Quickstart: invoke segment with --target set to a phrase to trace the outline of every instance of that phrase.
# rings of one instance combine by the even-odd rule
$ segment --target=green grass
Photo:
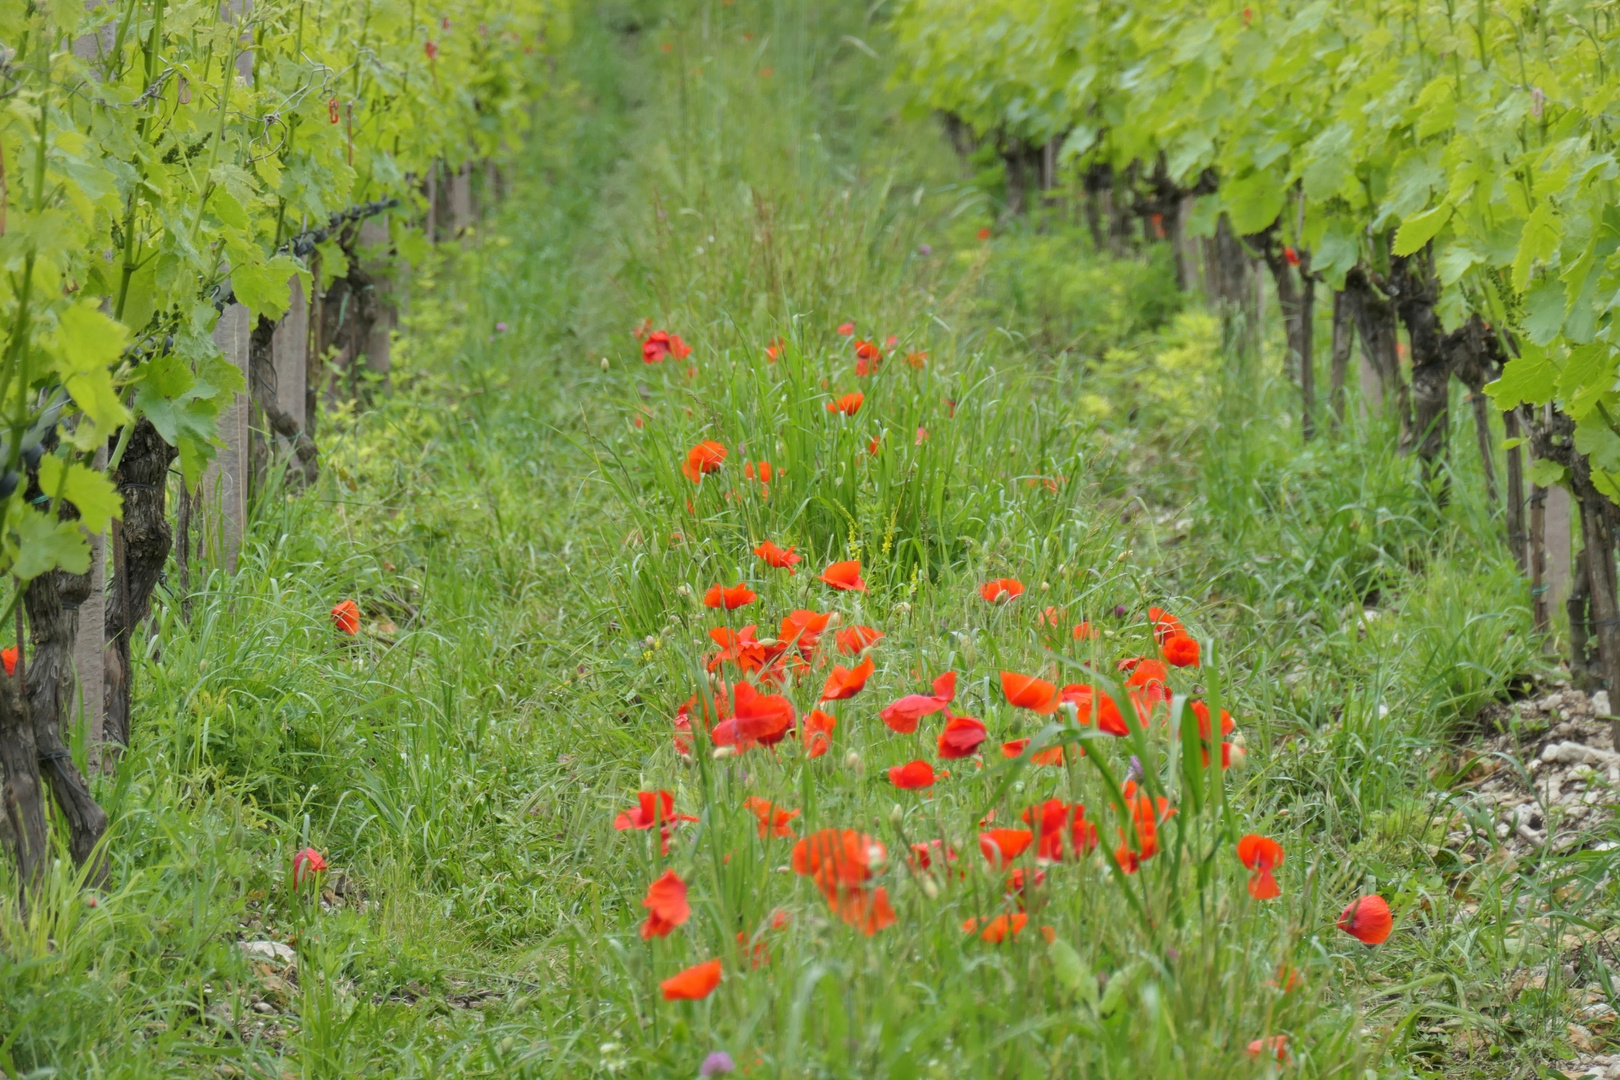
[[[1219,325],[1174,290],[1165,253],[1110,261],[1064,220],[992,223],[994,208],[929,122],[908,120],[884,90],[883,29],[857,4],[688,2],[605,5],[583,18],[565,73],[576,89],[543,107],[511,201],[466,250],[448,250],[413,276],[394,395],[324,432],[324,481],[312,493],[263,505],[236,577],[209,576],[185,625],[167,595],[137,685],[136,747],[101,795],[114,817],[112,888],[90,908],[64,869],[28,920],[0,911],[0,1066],[15,1077],[53,1066],[67,1076],[692,1076],[710,1050],[727,1049],[752,1076],[1264,1076],[1249,1040],[1285,1033],[1299,1075],[1520,1075],[1558,1060],[1571,1000],[1558,940],[1572,918],[1603,927],[1617,901],[1594,853],[1522,864],[1449,859],[1438,847],[1467,797],[1435,786],[1474,713],[1545,661],[1460,426],[1452,499],[1438,504],[1381,430],[1352,429],[1301,448],[1289,392],[1264,363],[1223,355]],[[701,688],[708,627],[775,623],[800,606],[884,630],[867,690],[838,706],[833,754],[810,762],[797,747],[685,762],[673,751],[675,709]],[[1144,611],[1167,605],[1213,646],[1216,664],[1171,679],[1232,709],[1251,753],[1217,798],[1175,728],[1124,744],[1092,738],[1066,769],[1003,762],[995,742],[1070,736],[1002,699],[996,671],[1047,672],[1066,682],[1152,648]],[[855,828],[886,843],[896,924],[869,938],[842,924],[740,804],[750,794],[800,810],[794,829]],[[1047,869],[1018,940],[992,947],[959,927],[1011,909],[977,852],[978,820],[994,808],[999,826],[1052,795],[1086,803],[1103,852]],[[894,790],[883,770],[932,753],[937,717],[909,737],[890,734],[877,710],[950,668],[961,675],[955,707],[991,728],[984,769],[960,760],[929,797]],[[1113,788],[1133,752],[1178,806],[1161,854],[1130,880],[1115,873]],[[637,935],[646,883],[669,864],[691,883],[692,921],[651,945]],[[1250,901],[1230,842],[1247,830],[1277,836],[1287,849],[1279,901]],[[614,832],[613,814],[660,787],[691,815],[665,859],[643,834]],[[1344,902],[1370,886],[1396,907],[1396,936],[1370,951],[1332,928]],[[290,853],[309,843],[334,864],[328,910],[292,904],[285,881]],[[713,955],[727,971],[716,995],[695,1005],[659,1001],[656,981]],[[960,852],[963,878],[926,881],[905,868],[907,844],[935,837]],[[298,938],[298,979],[253,969],[233,941]],[[634,330],[647,318],[693,344],[692,361],[642,365]],[[844,321],[897,344],[877,377],[856,378]],[[678,472],[687,447],[704,438],[730,447],[727,465],[696,488]],[[814,578],[826,561],[860,557],[870,592],[835,596]],[[717,618],[693,594],[742,579],[761,594],[754,606]],[[764,538],[799,547],[799,574],[767,571],[749,553]],[[976,586],[1008,574],[1031,588],[1012,606],[987,606]],[[337,641],[325,612],[352,595],[368,630]],[[1104,635],[1079,643],[1037,618],[1049,604]],[[740,475],[744,458],[785,468],[766,497]],[[1540,964],[1555,973],[1543,992],[1509,995],[1511,976]],[[867,399],[855,418],[831,417],[824,402],[859,387]],[[1574,958],[1576,984],[1602,981],[1607,969],[1596,953]],[[785,691],[807,712],[825,675]],[[1458,1052],[1462,1028],[1488,1033],[1492,1047]],[[746,951],[760,932],[772,959],[755,970]],[[1276,987],[1279,965],[1300,969],[1301,989]]]

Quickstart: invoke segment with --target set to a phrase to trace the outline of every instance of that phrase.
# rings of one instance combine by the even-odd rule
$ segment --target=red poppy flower
[[[732,717],[718,724],[711,732],[711,739],[716,746],[736,746],[739,752],[745,751],[755,745],[771,746],[781,741],[793,725],[794,711],[786,696],[761,694],[749,683],[740,683],[735,687]]]
[[[665,1000],[700,1000],[707,997],[719,984],[723,972],[720,959],[714,959],[691,967],[660,983],[662,994]]]
[[[835,638],[839,651],[851,655],[855,655],[873,646],[886,635],[870,627],[862,626],[856,626],[835,631]]]
[[[978,231],[977,236],[980,241],[984,241],[989,239],[992,231],[986,226]]]
[[[769,362],[774,363],[779,359],[786,345],[785,340],[779,337],[765,347],[765,353]]]
[[[938,755],[943,759],[950,760],[965,758],[973,754],[988,737],[985,725],[978,719],[967,716],[956,716],[950,718],[937,740]]]
[[[869,656],[852,670],[835,664],[823,687],[820,700],[824,701],[845,700],[851,698],[863,689],[874,670],[874,662]]]
[[[1039,751],[1031,757],[1030,763],[1039,766],[1055,766],[1064,764],[1063,746],[1052,746]],[[1001,747],[1004,758],[1012,759],[1021,755],[1030,743],[1030,739],[1024,738],[1004,742]]]
[[[1013,897],[1020,910],[1024,909],[1027,891],[1045,884],[1047,874],[1037,867],[1032,874],[1026,873],[1025,869],[1020,867],[1013,870],[1008,874],[1005,885],[1005,892],[1009,897]]]
[[[917,369],[924,367],[928,358],[928,353],[924,351],[907,352],[906,359],[909,365]]]
[[[1257,1060],[1263,1056],[1273,1057],[1279,1064],[1286,1065],[1290,1063],[1290,1056],[1288,1050],[1286,1035],[1276,1035],[1268,1038],[1252,1040],[1248,1045],[1247,1050],[1249,1058]]]
[[[1122,794],[1130,813],[1134,835],[1129,837],[1121,830],[1121,847],[1115,856],[1122,865],[1129,863],[1128,873],[1134,872],[1137,863],[1154,857],[1159,852],[1157,827],[1174,815],[1175,811],[1168,806],[1168,799],[1161,797],[1156,800],[1138,789],[1134,781],[1127,781]],[[1127,853],[1132,857],[1128,859],[1121,853]]]
[[[1275,978],[1267,981],[1266,986],[1287,993],[1297,989],[1302,983],[1302,976],[1298,969],[1284,963],[1278,966]]]
[[[942,840],[935,839],[927,842],[917,842],[910,845],[911,854],[908,860],[909,865],[919,873],[932,869],[938,859],[942,869],[957,861],[957,853]]]
[[[19,652],[16,646],[12,646],[0,651],[0,664],[3,664],[5,674],[10,677],[15,675]]]
[[[757,820],[760,839],[775,837],[781,838],[794,836],[790,822],[799,815],[800,811],[796,809],[789,811],[776,806],[769,801],[755,796],[750,796],[744,800],[744,806],[754,814]]]
[[[909,734],[914,733],[921,718],[943,709],[954,699],[955,671],[948,671],[934,680],[932,695],[914,694],[905,696],[882,710],[880,716],[886,725],[898,734]]]
[[[1102,732],[1121,737],[1128,735],[1129,731],[1116,705],[1110,696],[1099,693],[1090,685],[1072,684],[1063,687],[1060,693],[1060,702],[1075,705],[1077,723],[1084,725],[1091,724],[1094,704],[1097,710],[1097,725]]]
[[[1060,699],[1057,687],[1045,680],[1003,670],[1000,674],[1002,688],[1007,700],[1012,706],[1031,709],[1039,714],[1050,714],[1057,709]]]
[[[886,859],[886,848],[872,837],[852,830],[824,829],[800,840],[793,850],[792,865],[797,874],[811,876],[830,905],[845,922],[869,936],[896,921],[884,888],[869,890],[865,887],[875,868]]]
[[[896,917],[888,899],[886,889],[880,886],[872,890],[858,889],[847,892],[833,906],[839,916],[846,924],[859,930],[866,936],[873,936],[879,931],[895,923]]]
[[[837,591],[854,591],[867,592],[867,586],[861,577],[861,564],[858,559],[830,564],[819,577],[820,580]]]
[[[1283,254],[1285,259],[1290,266],[1297,267],[1300,265],[1300,257],[1296,250],[1291,246],[1284,245]]]
[[[1090,640],[1095,639],[1099,636],[1088,621],[1083,621],[1073,627],[1072,636],[1073,640]]]
[[[721,649],[710,657],[706,665],[707,670],[714,671],[725,663],[733,663],[744,672],[758,671],[766,661],[767,649],[755,639],[756,626],[749,625],[736,632],[724,627],[711,628],[707,633]]]
[[[637,793],[637,805],[617,815],[614,822],[615,829],[620,831],[650,829],[659,824],[673,823],[678,820],[697,821],[695,817],[674,814],[672,793],[664,790],[653,792],[641,791]]]
[[[789,570],[791,574],[795,572],[791,568],[802,560],[802,556],[796,554],[793,546],[783,549],[771,541],[764,541],[752,552],[764,561],[769,567]]]
[[[1201,752],[1204,766],[1208,767],[1209,761],[1208,745],[1211,739],[1209,710],[1207,704],[1199,699],[1189,703],[1190,708],[1197,718],[1199,733],[1205,748]],[[1221,746],[1222,769],[1231,767],[1234,746],[1230,742],[1222,741]],[[1221,709],[1221,732],[1223,737],[1232,733],[1236,727],[1229,712]]]
[[[915,790],[929,788],[936,782],[936,774],[931,764],[923,760],[916,760],[906,764],[889,768],[888,775],[891,783],[898,788],[905,790]]]
[[[1131,673],[1126,680],[1126,687],[1143,688],[1157,684],[1162,687],[1168,679],[1168,669],[1161,662],[1146,658],[1136,657],[1121,660],[1118,665],[1119,670]]]
[[[1161,647],[1162,654],[1166,662],[1175,667],[1199,667],[1200,647],[1196,639],[1184,634],[1174,634],[1165,640]]]
[[[837,333],[842,336],[853,336],[855,329],[855,324],[852,322],[845,322],[837,327]]]
[[[1009,937],[1014,937],[1026,927],[1029,918],[1023,911],[1009,914],[1001,914],[987,921],[980,936],[985,941],[991,944],[999,944]],[[973,917],[963,922],[962,927],[964,933],[971,934],[978,930],[979,921]]]
[[[678,360],[686,358],[692,350],[679,336],[670,334],[665,331],[653,331],[642,343],[642,357],[645,364],[654,364],[662,362],[666,357],[671,356]]]
[[[742,583],[728,587],[723,587],[717,583],[706,591],[703,598],[704,606],[711,608],[723,608],[728,611],[750,604],[757,598],[757,594]]]
[[[808,758],[817,758],[829,752],[831,735],[836,726],[836,718],[819,710],[813,710],[805,716],[802,735]]]
[[[1023,594],[1025,587],[1021,582],[1014,578],[1001,578],[988,582],[981,586],[980,593],[983,599],[988,602],[1002,602],[1009,601]]]
[[[864,394],[857,392],[852,392],[843,395],[835,400],[827,402],[825,407],[828,412],[835,412],[852,417],[858,413],[864,401]]]
[[[331,611],[331,617],[336,628],[346,635],[353,636],[357,634],[360,626],[360,613],[357,603],[352,599],[346,599],[334,606]],[[7,674],[12,674],[15,663],[15,653],[13,653],[12,668],[8,668]]]
[[[1030,847],[1034,839],[1033,833],[1026,829],[992,828],[980,834],[979,840],[981,853],[994,869],[1004,869]]]
[[[1390,936],[1393,923],[1391,911],[1386,901],[1378,894],[1358,897],[1345,908],[1337,924],[1338,928],[1355,937],[1367,945],[1381,944]]]
[[[1275,839],[1248,833],[1238,841],[1236,849],[1239,861],[1252,872],[1247,886],[1250,895],[1256,899],[1271,899],[1280,896],[1280,889],[1272,873],[1284,860],[1283,848]]]
[[[690,915],[690,909],[687,899],[687,884],[672,870],[667,870],[662,876],[650,884],[642,903],[649,913],[641,928],[641,935],[644,940],[667,936],[686,921]]]
[[[813,653],[819,643],[820,637],[831,620],[832,613],[822,614],[803,609],[796,609],[783,619],[780,628],[779,637],[786,647],[797,646],[806,659]]]
[[[692,482],[697,484],[703,476],[718,471],[727,456],[727,449],[720,443],[712,440],[701,442],[690,449],[680,471]]]
[[[290,874],[291,885],[295,891],[301,888],[305,882],[312,879],[325,872],[329,868],[323,856],[313,848],[307,847],[295,853],[292,860]]]
[[[1050,799],[1025,811],[1021,819],[1031,825],[1037,835],[1037,860],[1052,862],[1061,861],[1065,856],[1065,838],[1069,858],[1077,860],[1091,853],[1097,847],[1099,840],[1096,828],[1085,817],[1085,807],[1080,803],[1069,804],[1057,799]]]
[[[876,343],[871,340],[862,339],[855,342],[855,352],[859,360],[869,365],[869,370],[875,373],[883,357],[883,353]]]
[[[1185,633],[1186,629],[1179,619],[1162,608],[1150,607],[1148,611],[1149,620],[1153,627],[1153,632],[1156,643],[1162,644],[1168,637],[1178,633]]]

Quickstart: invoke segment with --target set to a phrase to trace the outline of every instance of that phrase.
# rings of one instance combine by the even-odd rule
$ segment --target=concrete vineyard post
[[[249,454],[249,400],[246,392],[238,392],[222,411],[219,420],[220,436],[224,444],[203,474],[201,491],[200,549],[229,573],[234,574],[247,519]],[[247,308],[233,303],[221,314],[213,335],[214,341],[228,360],[239,368],[245,380],[249,374],[249,324]]]
[[[373,322],[365,344],[368,370],[372,373],[381,376],[383,389],[387,391],[389,374],[391,370],[391,332],[397,321],[397,313],[391,292],[378,289],[376,293],[377,318]],[[359,234],[359,249],[369,256],[370,270],[373,281],[383,280],[391,242],[388,219],[385,215],[366,220],[361,226]]]
[[[1562,609],[1569,597],[1572,586],[1572,530],[1571,495],[1565,487],[1556,484],[1546,489],[1544,508],[1543,540],[1545,553],[1544,588],[1544,601],[1549,612]]]

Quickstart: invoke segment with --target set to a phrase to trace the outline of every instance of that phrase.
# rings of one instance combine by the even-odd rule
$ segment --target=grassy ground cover
[[[414,277],[394,396],[332,426],[319,490],[264,506],[238,575],[210,577],[186,626],[166,603],[138,684],[137,746],[104,798],[116,818],[113,889],[89,907],[64,871],[30,920],[0,913],[0,1067],[15,1076],[53,1065],[67,1075],[690,1076],[714,1053],[754,1076],[1525,1075],[1569,1055],[1572,1009],[1609,978],[1600,940],[1615,901],[1599,852],[1513,854],[1494,837],[1464,852],[1446,838],[1469,825],[1464,748],[1475,716],[1525,674],[1547,676],[1519,582],[1466,454],[1444,502],[1362,420],[1301,450],[1288,390],[1262,361],[1226,355],[1218,320],[1176,293],[1164,255],[1109,261],[1064,220],[1005,223],[926,118],[908,118],[884,88],[883,29],[861,5],[738,2],[602,5],[584,17],[567,70],[577,89],[551,107],[509,204],[465,251],[449,251]],[[943,708],[901,733],[880,712],[955,672],[949,711],[984,723],[977,755],[943,756]],[[1149,607],[1172,610],[1202,644],[1203,666],[1169,670],[1164,701],[1117,661],[1160,655]],[[672,934],[644,939],[648,885],[669,870],[685,882],[689,914]],[[1396,931],[1374,948],[1334,928],[1343,906],[1363,893],[1390,901]],[[1279,898],[1255,899],[1235,842],[1249,832],[1280,841]],[[1242,766],[1223,775],[1189,702],[1235,717]],[[670,831],[614,828],[642,793],[667,791],[683,821]],[[290,854],[311,844],[331,861],[319,903],[287,888]],[[723,978],[702,1001],[665,1001],[660,982],[716,959]],[[1018,687],[1003,671],[1094,689],[1085,715]],[[799,727],[774,747],[736,745],[778,728],[738,684],[788,704]],[[1132,688],[1152,710],[1122,739],[1098,728],[1108,695],[1133,716]],[[857,693],[823,702],[824,683],[867,655],[873,668]],[[678,334],[693,351],[646,365],[640,344],[652,329]],[[343,639],[325,613],[346,596],[359,601],[363,632]],[[707,440],[726,447],[724,464],[695,482],[688,451]],[[712,585],[747,585],[757,598],[731,611],[702,604]],[[816,647],[784,620],[798,610],[833,615]],[[917,760],[951,775],[907,790],[889,772]],[[821,571],[858,559],[865,591],[831,589]],[[1087,827],[1030,814],[1052,800],[1084,805]],[[242,950],[240,941],[292,943],[297,967]],[[767,540],[802,557],[789,573],[753,553]],[[803,736],[816,707],[833,720],[823,753]],[[1006,577],[1026,588],[1015,600],[987,601],[982,586]],[[837,635],[864,625],[884,635],[867,651]],[[884,353],[877,371],[857,372],[859,340]],[[843,876],[813,880],[818,855]]]

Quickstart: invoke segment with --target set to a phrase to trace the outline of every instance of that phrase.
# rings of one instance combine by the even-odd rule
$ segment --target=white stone
[[[238,942],[238,946],[249,959],[285,965],[296,964],[296,953],[291,947],[283,943],[267,940]]]
[[[1610,698],[1608,692],[1601,689],[1593,693],[1591,701],[1593,713],[1600,716],[1606,716],[1610,714],[1611,710]]]

